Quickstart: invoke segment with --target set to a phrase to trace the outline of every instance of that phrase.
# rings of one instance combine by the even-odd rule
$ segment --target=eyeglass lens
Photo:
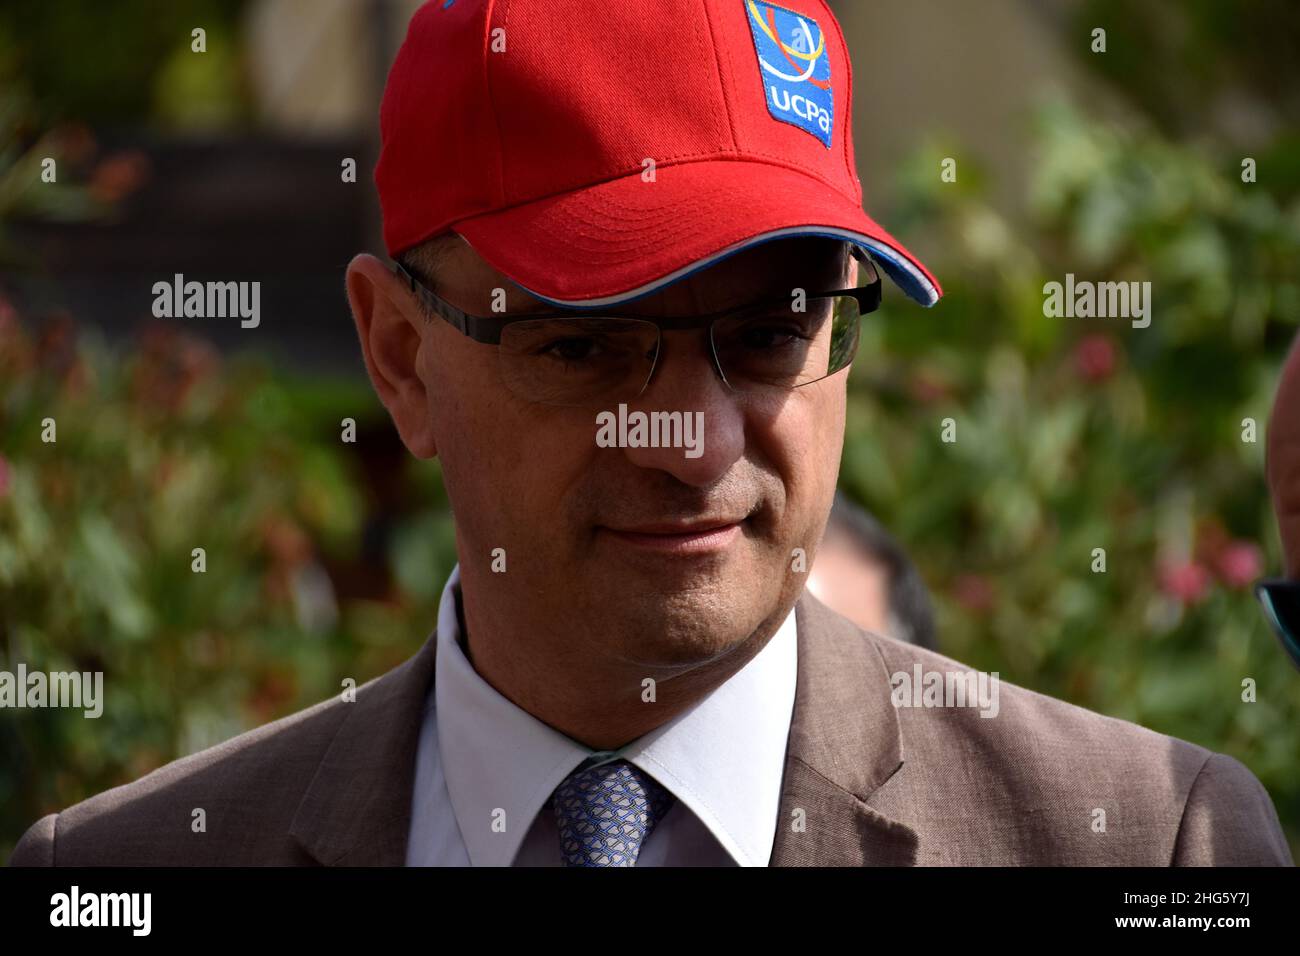
[[[545,404],[580,406],[615,404],[633,399],[645,389],[656,367],[661,331],[652,321],[626,318],[584,317],[513,322],[502,330],[499,351],[503,378],[508,388],[524,399]],[[852,295],[793,299],[790,304],[751,308],[720,319],[711,326],[711,346],[726,384],[737,390],[799,387],[832,375],[851,362],[857,345],[860,315],[857,301]]]

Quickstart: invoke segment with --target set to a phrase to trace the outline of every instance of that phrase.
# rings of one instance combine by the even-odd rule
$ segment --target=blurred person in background
[[[938,650],[933,608],[925,583],[907,552],[875,517],[837,490],[832,506],[827,527],[808,581],[808,590],[830,607],[864,629],[933,650]]]
[[[1284,577],[1261,583],[1257,591],[1265,606],[1270,623],[1293,663],[1300,668],[1300,336],[1298,336],[1283,367],[1270,419],[1267,438],[1266,469],[1272,503],[1283,547]]]

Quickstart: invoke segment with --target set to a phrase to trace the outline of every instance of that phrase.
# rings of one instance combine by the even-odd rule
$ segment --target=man
[[[845,382],[861,312],[875,308],[882,271],[924,306],[941,294],[925,267],[862,212],[849,135],[849,62],[836,24],[823,2],[667,1],[647,17],[643,3],[522,0],[494,4],[435,0],[417,12],[390,76],[381,114],[383,149],[376,173],[388,249],[399,270],[363,254],[350,263],[346,284],[370,378],[410,452],[439,460],[455,518],[460,564],[445,586],[435,633],[409,662],[357,690],[183,760],[33,825],[14,852],[14,862],[37,864],[789,865],[1290,863],[1269,796],[1236,760],[1016,688],[948,680],[966,703],[930,708],[925,674],[964,675],[961,665],[921,649],[864,632],[803,592],[834,494],[844,428]],[[203,808],[206,832],[190,825]]]
[[[807,590],[829,607],[863,629],[938,651],[934,619],[929,594],[916,566],[895,538],[871,515],[838,491],[834,497],[825,533],[807,582]]]

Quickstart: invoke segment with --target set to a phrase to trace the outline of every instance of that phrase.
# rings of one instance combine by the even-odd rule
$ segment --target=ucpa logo
[[[831,86],[830,65],[823,32],[814,19],[760,0],[745,0],[770,114],[775,118],[803,129],[819,139],[829,148],[833,126],[833,92]]]

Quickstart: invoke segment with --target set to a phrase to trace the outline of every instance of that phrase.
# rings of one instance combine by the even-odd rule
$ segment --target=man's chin
[[[768,618],[763,609],[765,602],[756,602],[752,580],[749,587],[720,586],[717,590],[707,587],[666,593],[659,591],[635,594],[625,593],[621,601],[607,609],[611,636],[620,635],[621,655],[625,660],[658,668],[689,668],[713,662],[743,647]]]
[[[623,541],[619,536],[602,532],[574,574],[583,580],[588,599],[577,603],[585,606],[590,618],[577,624],[589,628],[592,621],[603,621],[607,639],[598,640],[627,660],[655,667],[693,667],[718,659],[742,645],[776,613],[789,588],[785,563],[776,563],[766,542],[753,536],[752,529],[736,525],[736,532],[724,540],[703,542],[701,547],[684,549]]]

